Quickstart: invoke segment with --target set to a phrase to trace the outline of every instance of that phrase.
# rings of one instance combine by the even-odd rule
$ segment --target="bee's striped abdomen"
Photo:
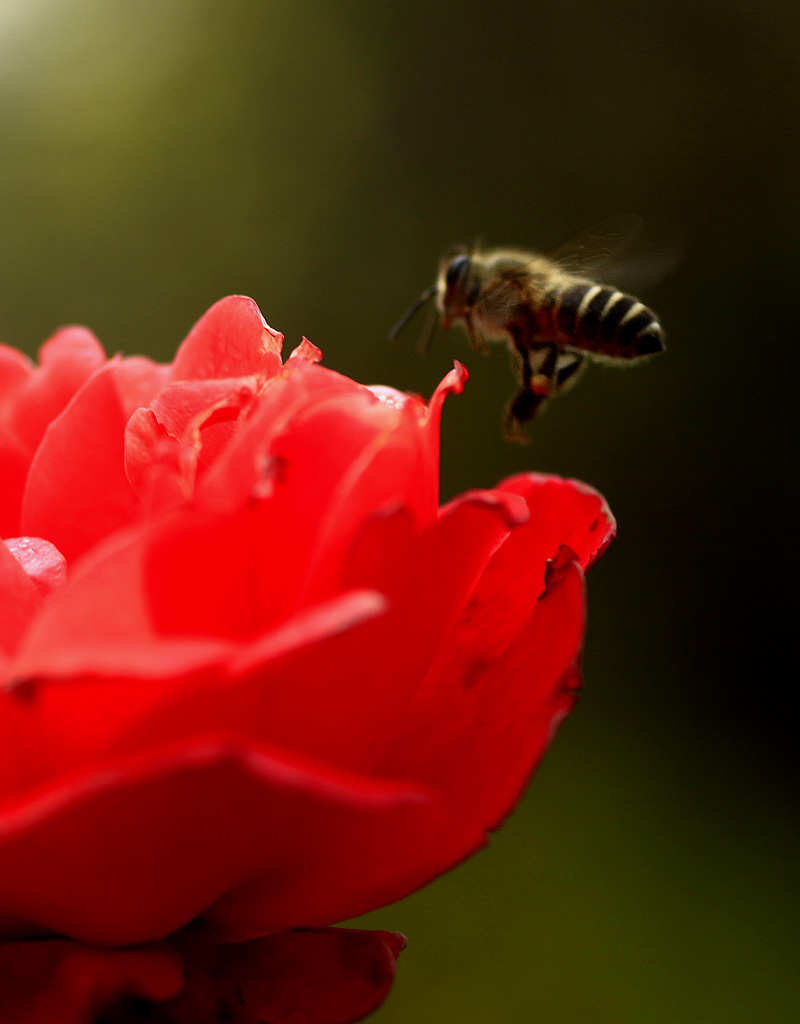
[[[622,293],[611,287],[583,282],[553,290],[548,297],[551,304],[551,324],[562,343],[613,358],[634,358],[662,351],[664,347],[663,331],[654,313],[633,297]]]
[[[593,286],[586,284],[578,284],[567,287],[559,292],[552,293],[548,296],[553,303],[552,309],[554,326],[558,332],[567,337],[575,337],[579,310],[588,291],[592,290]]]

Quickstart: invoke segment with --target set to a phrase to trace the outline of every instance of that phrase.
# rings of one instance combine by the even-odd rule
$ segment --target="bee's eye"
[[[454,258],[448,267],[445,276],[445,283],[448,288],[452,288],[464,281],[469,273],[470,263],[470,257],[465,255]]]

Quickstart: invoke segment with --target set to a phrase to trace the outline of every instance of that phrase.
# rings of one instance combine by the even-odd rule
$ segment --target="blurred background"
[[[800,1021],[798,862],[798,518],[797,411],[800,198],[800,6],[793,0],[653,0],[530,2],[314,0],[0,0],[0,339],[32,352],[62,322],[87,323],[109,349],[168,358],[202,311],[226,293],[251,294],[291,348],[305,334],[324,349],[327,364],[356,378],[428,394],[458,356],[473,374],[464,395],[447,404],[443,431],[443,497],[531,468],[580,477],[605,493],[619,521],[619,537],[589,579],[590,620],[585,659],[586,688],[521,806],[487,850],[428,889],[359,923],[409,934],[395,991],[375,1021],[708,1024]],[[427,360],[416,356],[417,323],[393,346],[387,330],[433,277],[439,254],[455,241],[549,249],[583,226],[622,211],[680,223],[689,241],[686,256],[669,278],[643,295],[668,328],[668,355],[626,372],[594,367],[534,425],[529,448],[504,443],[501,411],[514,388],[505,351],[474,355],[458,332],[438,336]]]

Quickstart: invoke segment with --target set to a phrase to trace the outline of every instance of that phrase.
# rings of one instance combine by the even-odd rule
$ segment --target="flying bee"
[[[508,406],[505,422],[505,437],[525,443],[524,425],[533,419],[548,398],[554,397],[574,382],[588,360],[625,364],[664,351],[664,332],[655,314],[637,299],[609,285],[598,283],[591,274],[625,247],[640,225],[638,218],[625,218],[608,221],[576,236],[547,256],[506,249],[483,250],[454,247],[440,260],[437,283],[425,291],[395,327],[390,335],[394,340],[420,307],[435,295],[439,325],[445,330],[462,323],[473,349],[486,353],[488,341],[506,341],[521,387]],[[435,324],[433,320],[425,337],[426,347]]]

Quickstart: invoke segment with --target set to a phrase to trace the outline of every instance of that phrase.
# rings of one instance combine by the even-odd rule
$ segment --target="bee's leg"
[[[547,348],[547,354],[536,372],[532,374],[529,384],[530,389],[544,400],[552,393],[555,393],[554,381],[559,353],[557,346],[550,344]]]
[[[483,340],[479,338],[476,332],[471,313],[465,311],[463,317],[469,339],[473,349],[484,355],[488,354],[488,346]]]
[[[430,316],[423,332],[418,342],[417,347],[418,353],[423,356],[428,354],[433,336],[439,323],[438,313]]]
[[[506,416],[504,432],[506,439],[527,443],[527,439],[523,431],[523,426],[534,418],[549,395],[557,390],[558,384],[554,379],[558,357],[558,348],[554,345],[549,345],[543,361],[534,369],[530,360],[534,350],[530,344],[526,344],[515,336],[514,341],[515,347],[521,358],[521,388],[510,404]],[[537,355],[541,350],[541,346],[537,346]]]
[[[526,444],[530,442],[524,431],[523,426],[534,418],[545,397],[535,394],[529,387],[522,387],[508,406],[504,423],[504,436],[506,440]]]

